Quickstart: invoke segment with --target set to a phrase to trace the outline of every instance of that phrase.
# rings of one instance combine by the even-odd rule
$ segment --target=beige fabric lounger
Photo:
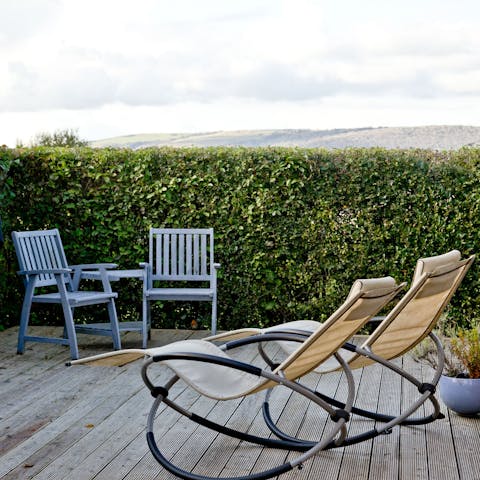
[[[341,409],[336,409],[312,392],[295,381],[312,370],[332,355],[374,315],[378,312],[396,295],[403,285],[397,285],[392,277],[361,280],[355,282],[345,302],[314,332],[291,352],[283,362],[271,371],[231,359],[227,351],[247,344],[292,338],[291,334],[267,334],[255,335],[256,330],[244,329],[231,333],[229,337],[231,341],[219,346],[205,340],[187,340],[173,343],[162,347],[143,350],[126,350],[74,361],[70,364],[120,364],[142,357],[146,357],[142,370],[142,377],[155,399],[147,421],[147,441],[152,453],[162,466],[172,473],[182,478],[196,480],[210,478],[193,474],[176,466],[163,456],[158,447],[153,432],[155,419],[158,408],[162,402],[203,426],[236,438],[265,446],[303,452],[297,458],[265,471],[240,478],[263,479],[273,477],[294,468],[331,444],[341,444],[347,433],[346,424],[349,418],[354,396],[354,383],[352,373],[339,356],[338,361],[343,364],[349,390],[346,403]],[[168,390],[180,379],[201,394],[217,400],[226,400],[245,396],[282,385],[306,397],[328,413],[333,422],[331,430],[325,439],[307,446],[295,441],[258,437],[219,425],[186,410],[168,398]],[[154,363],[168,367],[174,374],[164,386],[155,386],[148,375],[148,371]]]
[[[460,251],[454,250],[445,254],[418,260],[411,287],[404,296],[383,320],[362,345],[358,346],[347,343],[339,352],[343,360],[353,369],[365,367],[374,363],[379,363],[394,371],[417,387],[420,395],[408,406],[404,407],[402,415],[396,416],[367,411],[353,406],[352,413],[384,423],[358,436],[345,439],[342,445],[356,443],[389,431],[395,425],[416,425],[425,424],[443,417],[434,394],[443,369],[444,355],[442,345],[432,332],[440,316],[460,284],[474,260],[474,255],[462,261]],[[422,383],[390,361],[410,351],[428,336],[436,345],[438,356],[438,366],[430,383]],[[264,329],[265,334],[276,332],[303,332],[307,336],[318,327],[319,323],[311,321],[299,321]],[[329,359],[318,366],[315,371],[319,373],[325,373],[342,368],[336,356]],[[267,423],[273,432],[281,438],[300,441],[299,439],[293,439],[277,429],[270,417],[267,399],[264,409]],[[421,418],[411,416],[427,399],[432,403],[434,412]],[[296,348],[295,342],[282,342],[280,344],[287,354]],[[340,408],[342,403],[316,392],[321,398]]]
[[[462,261],[459,250],[453,250],[445,254],[418,260],[410,289],[390,312],[361,346],[362,349],[367,349],[387,360],[392,360],[410,351],[429,335],[436,325],[439,318],[446,306],[457,289],[474,260],[474,255]],[[260,330],[264,333],[299,330],[309,333],[317,329],[320,323],[308,320],[301,320]],[[357,352],[350,352],[341,350],[342,356],[349,364],[350,368],[359,368],[376,362],[368,358]],[[339,364],[332,358],[317,367],[316,372],[325,373],[340,368]],[[287,354],[296,349],[297,345],[293,342],[281,342],[280,344]]]

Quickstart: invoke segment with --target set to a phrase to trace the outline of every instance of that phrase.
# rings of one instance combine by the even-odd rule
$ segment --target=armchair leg
[[[33,294],[33,289],[27,287],[26,293],[22,307],[20,325],[18,334],[17,353],[22,354],[24,353],[25,343],[25,338],[27,330],[31,307]]]
[[[147,299],[144,296],[142,303],[142,348],[147,348],[147,342],[150,337],[150,305]]]
[[[211,333],[212,335],[216,335],[217,325],[217,305],[216,298],[215,296],[212,300],[212,310],[211,329]]]
[[[121,350],[121,343],[119,327],[115,304],[114,299],[110,299],[112,300],[108,304],[108,310],[111,327],[112,337],[114,350]]]
[[[147,318],[147,327],[146,325],[147,331],[147,336],[150,341],[151,337],[151,305],[152,304],[148,303]]]
[[[79,355],[78,348],[76,333],[73,320],[73,312],[69,305],[62,303],[62,307],[64,315],[65,321],[65,326],[67,333],[69,347],[70,349],[71,357],[73,360],[78,359]]]
[[[66,326],[66,324],[65,324],[63,329],[63,333],[62,336],[64,339],[68,339],[68,334]],[[71,307],[72,318],[75,314],[75,307]]]

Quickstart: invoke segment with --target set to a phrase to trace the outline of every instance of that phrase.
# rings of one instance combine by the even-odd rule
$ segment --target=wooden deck
[[[17,328],[0,332],[0,479],[129,479],[175,479],[158,465],[148,450],[144,432],[146,419],[152,400],[140,377],[140,361],[121,367],[65,367],[69,350],[59,345],[29,343],[23,356],[15,355]],[[392,433],[354,446],[323,452],[305,464],[304,468],[281,475],[281,479],[347,479],[423,479],[480,479],[480,419],[464,418],[444,410],[447,418],[424,427],[395,428]],[[235,476],[272,467],[294,453],[261,448],[216,435],[195,425],[169,410],[161,413],[157,425],[157,438],[166,453],[182,466],[199,474]],[[267,434],[259,410],[263,396],[219,403],[198,396],[182,384],[176,384],[170,394],[196,412],[218,422],[258,434]],[[389,373],[375,366],[355,373],[357,384],[357,405],[397,413],[416,392]],[[272,414],[287,431],[315,439],[320,436],[326,423],[324,415],[284,389],[280,389],[272,399]],[[340,374],[319,375],[311,374],[306,380],[324,392],[341,398],[344,387]],[[112,349],[107,337],[79,336],[81,357]],[[151,347],[186,338],[202,337],[202,332],[159,330],[153,332]],[[140,335],[129,333],[122,337],[124,348],[139,348]],[[372,424],[354,417],[350,423],[350,432],[359,432]],[[255,361],[256,349],[245,349],[239,358]],[[406,358],[402,362],[421,375],[421,366]],[[159,368],[159,383],[166,374]],[[44,333],[53,327],[36,327]]]

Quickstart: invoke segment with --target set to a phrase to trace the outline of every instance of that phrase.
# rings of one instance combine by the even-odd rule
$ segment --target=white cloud
[[[56,0],[42,0],[37,2],[30,0],[2,0],[1,5],[0,49],[7,49],[16,48],[28,42],[32,36],[37,36],[47,32],[57,22],[59,13],[59,2]]]
[[[14,141],[55,124],[59,128],[79,127],[88,137],[97,138],[105,133],[135,133],[167,128],[171,131],[266,127],[330,128],[350,126],[399,125],[411,118],[423,123],[472,123],[472,112],[480,100],[480,37],[477,32],[480,4],[477,0],[463,0],[460,5],[450,0],[408,0],[389,2],[378,0],[261,0],[226,1],[222,0],[136,0],[86,0],[79,2],[64,0],[3,0],[0,39],[0,143]],[[155,115],[168,115],[168,121],[154,123]],[[151,122],[138,121],[139,112]]]

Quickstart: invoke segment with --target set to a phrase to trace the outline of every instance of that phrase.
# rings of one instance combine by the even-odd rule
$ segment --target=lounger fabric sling
[[[402,413],[396,416],[368,411],[353,407],[352,412],[358,415],[385,423],[357,436],[345,439],[342,445],[356,443],[388,431],[395,425],[413,425],[426,424],[442,417],[439,404],[434,395],[443,369],[444,361],[443,347],[438,339],[432,332],[441,314],[457,289],[474,260],[474,255],[461,261],[461,253],[455,250],[443,255],[420,259],[417,263],[411,288],[362,345],[357,346],[347,343],[340,351],[341,356],[348,364],[350,368],[355,369],[378,363],[395,372],[418,388],[419,395],[410,405],[404,406]],[[438,366],[430,383],[421,382],[396,365],[391,361],[410,351],[429,335],[434,343],[438,356]],[[282,332],[297,333],[299,342],[302,334],[306,339],[312,330],[318,327],[316,322],[300,321],[264,329],[265,333]],[[271,419],[267,402],[264,406],[264,415],[271,430],[279,437],[293,441],[299,439],[293,439],[279,430]],[[315,368],[317,372],[326,373],[340,368],[337,358],[332,357]],[[411,417],[427,400],[433,405],[433,413],[424,416]],[[281,341],[280,346],[288,353],[297,348],[295,342]],[[343,403],[316,392],[320,397],[338,407]],[[309,442],[303,441],[307,446]]]
[[[154,435],[154,423],[159,407],[163,403],[203,426],[238,439],[265,446],[302,452],[295,459],[265,471],[236,479],[260,479],[274,477],[301,464],[322,450],[358,443],[390,431],[394,426],[424,424],[442,417],[439,405],[434,394],[443,366],[443,351],[441,343],[431,331],[473,262],[475,256],[462,260],[458,250],[442,255],[418,260],[411,288],[389,313],[363,345],[357,346],[347,341],[398,292],[400,287],[390,277],[356,282],[344,304],[323,324],[311,321],[292,322],[267,329],[246,328],[224,333],[202,340],[189,340],[147,350],[128,350],[101,355],[71,363],[122,364],[137,358],[146,357],[142,370],[142,378],[155,399],[147,421],[147,441],[153,455],[164,468],[181,478],[192,480],[202,480],[210,478],[188,472],[175,465],[161,453]],[[199,393],[215,399],[224,400],[266,391],[263,413],[265,422],[275,437],[259,437],[219,425],[182,408],[168,398],[169,389],[181,378]],[[355,384],[350,368],[358,368],[378,362],[418,388],[418,397],[397,416],[365,411],[353,406]],[[326,411],[335,424],[320,443],[293,437],[281,431],[271,417],[269,406],[270,393],[277,385],[283,385],[308,399]],[[420,381],[391,361],[412,348],[429,335],[439,351],[439,365],[430,382]],[[301,378],[311,371],[339,369],[344,372],[348,387],[348,393],[343,401],[330,398],[305,386]],[[233,360],[228,354],[229,350],[254,343],[258,344],[260,352],[271,370]],[[355,436],[347,436],[346,425],[352,413],[375,420],[375,426]],[[155,386],[148,371],[156,363],[169,367],[174,372],[171,378],[164,386]],[[278,344],[288,353],[280,365],[274,363],[265,352],[263,345],[273,342]],[[433,413],[419,418],[411,417],[428,400],[433,407]],[[339,351],[348,353],[345,361]],[[331,357],[335,358],[335,364],[328,364]]]
[[[430,334],[449,301],[459,286],[474,260],[474,255],[461,261],[461,253],[456,249],[445,254],[418,260],[410,289],[361,346],[364,349],[369,349],[386,360],[391,360],[400,356],[411,350]],[[303,333],[308,335],[319,327],[319,322],[307,320],[301,320],[259,330],[264,333],[281,332],[292,332]],[[349,364],[351,368],[359,368],[376,362],[359,353],[343,351],[342,356]],[[326,373],[340,367],[332,358],[331,361],[322,363],[316,370],[320,373]],[[291,353],[298,346],[293,342],[279,342],[287,354]]]
[[[162,402],[203,426],[239,439],[266,446],[303,452],[297,458],[265,471],[242,478],[264,479],[279,475],[301,464],[331,443],[341,444],[347,433],[346,426],[354,397],[354,383],[352,374],[339,356],[338,361],[345,366],[345,373],[349,390],[345,406],[340,409],[334,409],[326,402],[294,380],[313,370],[316,366],[330,356],[335,355],[337,350],[374,315],[379,311],[396,295],[403,285],[397,285],[392,277],[378,279],[359,280],[355,282],[345,302],[322,324],[281,363],[271,371],[235,360],[228,355],[229,350],[248,344],[290,338],[289,334],[251,335],[243,338],[246,330],[240,331],[234,340],[219,346],[204,340],[185,340],[161,347],[144,350],[126,350],[75,361],[71,364],[90,363],[103,364],[122,363],[124,356],[129,360],[146,356],[142,371],[143,380],[155,398],[147,423],[147,441],[152,453],[162,466],[172,473],[182,478],[196,480],[210,478],[193,474],[174,465],[161,453],[154,436],[154,421],[158,408]],[[308,446],[295,442],[259,437],[219,425],[184,409],[168,398],[168,390],[180,379],[201,394],[217,400],[226,400],[245,396],[282,385],[306,397],[327,412],[333,421],[333,427],[325,439]],[[163,386],[156,386],[147,372],[156,363],[172,369],[173,375]]]

